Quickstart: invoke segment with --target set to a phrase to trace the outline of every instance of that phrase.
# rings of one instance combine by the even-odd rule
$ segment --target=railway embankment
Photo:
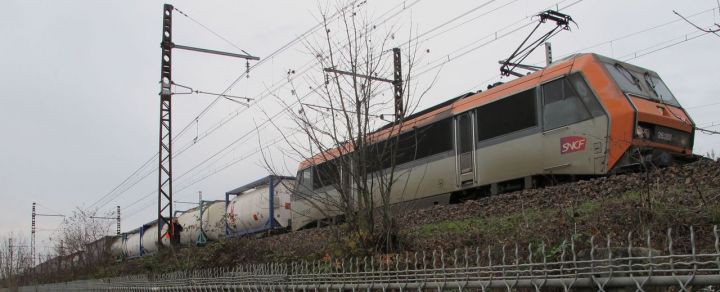
[[[720,223],[720,161],[702,160],[689,164],[645,172],[611,176],[537,189],[527,190],[487,197],[454,205],[436,206],[431,209],[408,211],[397,216],[403,252],[456,248],[548,243],[548,250],[565,239],[572,238],[579,242],[588,241],[594,236],[600,243],[609,237],[618,242],[627,241],[628,233],[637,234],[638,246],[644,244],[644,235],[650,232],[654,238],[661,238],[670,227],[676,235],[687,235],[691,225],[697,233],[712,233],[712,226]],[[203,246],[160,251],[156,256],[119,262],[94,269],[93,274],[85,277],[105,277],[118,275],[236,265],[242,263],[312,259],[352,254],[357,247],[351,237],[336,240],[332,229],[322,228],[262,237],[235,238]],[[685,241],[674,242],[677,252],[690,245]],[[699,242],[700,246],[713,248],[714,242]],[[658,242],[658,246],[668,245]],[[676,236],[683,239],[689,236]]]

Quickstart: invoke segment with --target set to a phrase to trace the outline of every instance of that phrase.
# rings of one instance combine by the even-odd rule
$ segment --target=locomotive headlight
[[[689,141],[688,137],[687,137],[683,135],[679,140],[679,142],[680,146],[684,148],[688,148],[689,146]]]
[[[636,128],[636,135],[638,138],[645,139],[650,139],[651,137],[651,133],[652,133],[650,128],[639,125]]]

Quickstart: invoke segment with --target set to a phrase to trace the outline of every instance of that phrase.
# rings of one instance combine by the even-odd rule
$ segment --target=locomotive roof
[[[284,176],[270,175],[252,182],[227,192],[225,194],[232,195],[238,195],[244,192],[261,186],[268,185],[271,179],[288,180],[295,180],[295,178],[290,176]]]
[[[430,107],[405,117],[405,120],[411,120],[417,117],[421,116],[438,109],[452,104],[457,101],[464,98],[471,96],[476,93],[469,92],[459,96],[449,99],[439,104],[434,105]],[[397,123],[391,122],[372,132],[371,134],[390,128]],[[478,91],[478,93],[480,92],[482,91]]]

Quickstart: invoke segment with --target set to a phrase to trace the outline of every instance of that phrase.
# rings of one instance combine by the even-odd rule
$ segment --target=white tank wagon
[[[126,236],[125,234],[120,234],[122,235],[116,236],[112,239],[112,242],[110,248],[110,254],[115,258],[121,258],[125,256],[123,247]]]
[[[203,223],[203,230],[207,236],[208,239],[216,241],[225,236],[225,224],[224,224],[226,215],[225,210],[225,202],[221,200],[206,203],[210,205],[203,211],[202,225]]]
[[[176,216],[178,224],[182,227],[182,231],[180,233],[180,244],[185,245],[195,244],[201,231],[200,214],[200,207],[198,206],[187,210],[183,212]],[[204,205],[203,208],[207,208]]]
[[[146,224],[141,227],[141,244],[140,248],[141,252],[141,256],[143,256],[157,252],[159,248],[158,243],[158,225],[157,221],[153,221]],[[170,245],[170,239],[166,237],[162,238],[163,245],[168,246]],[[163,224],[163,233],[166,233],[167,226]]]
[[[124,256],[128,258],[134,258],[142,256],[141,249],[141,233],[142,227],[129,232],[124,234],[123,239],[122,248]]]
[[[180,234],[180,244],[186,245],[197,244],[202,244],[200,236],[203,232],[206,239],[217,240],[224,235],[224,218],[225,214],[224,201],[218,200],[216,201],[203,201],[201,206],[195,207],[183,212],[176,216],[178,224],[183,228]]]
[[[291,191],[294,187],[296,178],[290,177],[272,175],[235,189],[226,193],[226,210],[227,214],[226,227],[226,232],[228,236],[238,236],[276,229],[290,228],[292,215],[291,204]]]

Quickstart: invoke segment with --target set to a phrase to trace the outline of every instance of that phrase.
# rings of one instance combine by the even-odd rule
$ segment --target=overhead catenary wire
[[[705,104],[701,105],[697,105],[688,107],[685,107],[686,110],[703,109],[708,107],[712,107],[715,106],[720,105],[720,102],[715,102],[713,103]]]
[[[415,41],[415,42],[421,38],[439,29],[472,13],[496,1],[497,0],[491,0],[484,2],[479,5],[464,12],[459,15],[448,20],[420,34],[399,45],[404,46],[409,44]],[[503,7],[519,0],[514,0],[500,7]]]
[[[179,84],[175,82],[170,82],[177,87],[183,88],[189,90],[188,92],[173,92],[174,95],[193,94],[198,94],[211,95],[227,99],[231,101],[239,103],[245,106],[249,106],[249,103],[238,102],[237,99],[244,100],[251,102],[253,98],[238,96],[227,94],[216,93],[194,89],[191,87]],[[199,119],[195,119],[196,123]]]
[[[628,61],[643,57],[644,56],[673,47],[680,44],[693,40],[706,35],[711,34],[706,32],[699,32],[695,31],[672,39],[667,41],[662,42],[628,54],[624,55],[619,58],[624,61]]]
[[[190,16],[186,13],[180,10],[176,7],[173,7],[173,9],[193,22],[197,24],[212,34],[225,42],[230,45],[241,51],[245,54],[248,55],[253,55],[241,48],[233,42],[224,37],[207,26],[201,23],[197,20]]]
[[[264,149],[268,149],[273,146],[302,132],[300,129],[296,129],[287,136],[281,136],[267,143],[260,147],[254,149],[252,152],[245,154],[226,163],[220,167],[191,181],[183,186],[179,187],[178,192],[181,192],[189,188],[195,184],[234,165],[247,159],[260,152]],[[126,216],[130,217],[152,206],[152,204],[149,204],[128,212]],[[151,192],[149,194],[140,198],[127,207],[128,208],[148,199],[152,199]],[[260,124],[252,130],[256,132],[262,130]]]
[[[486,34],[480,38],[470,42],[428,63],[425,71],[430,71],[441,67],[450,62],[462,57],[479,49],[515,33],[535,23],[533,20],[517,27],[513,27],[525,21],[532,19],[535,15],[531,16],[526,16],[493,32]],[[558,9],[561,11],[582,2],[582,0],[579,0]],[[563,0],[542,10],[547,10],[568,0]],[[490,39],[484,42],[481,41],[488,39]],[[504,32],[509,29],[511,31]]]
[[[672,20],[668,21],[655,25],[633,32],[600,42],[575,50],[569,53],[559,54],[558,60],[571,55],[580,52],[590,49],[624,40],[642,34],[682,21],[683,20],[677,19]],[[718,10],[717,8],[710,8],[703,10],[699,11],[688,16],[690,18],[692,18],[706,13],[711,12]],[[545,61],[539,61],[532,64],[540,64]]]
[[[313,104],[305,103],[301,103],[301,105],[317,110],[319,109],[331,112],[345,112],[353,114],[357,114],[355,113],[357,112],[346,109],[341,109]],[[375,114],[367,113],[367,115],[373,117],[385,120],[384,117],[387,116],[394,116],[394,114],[384,113],[386,114]]]
[[[50,208],[36,201],[35,203],[36,205],[41,207],[45,209],[54,213],[53,216],[58,215],[66,216],[61,212],[54,210],[56,209]]]
[[[94,207],[98,205],[103,206],[108,203],[101,203],[111,197],[114,192],[124,185],[129,181],[138,173],[157,158],[157,154],[152,157],[135,170],[119,184],[117,185],[110,191],[89,205],[89,209]]]
[[[700,36],[697,35],[689,39],[685,39],[691,34],[701,32],[692,31],[677,37],[663,41],[658,44],[653,45],[644,49],[638,50],[622,56],[625,57],[636,56],[627,60],[635,59],[667,49],[696,38]],[[632,37],[681,21],[680,19],[674,19],[676,20],[669,21],[659,24],[637,31],[594,44],[572,52],[560,55],[560,59],[585,50]],[[720,12],[720,8],[711,8],[699,11],[688,16],[690,18],[698,16],[705,13],[717,11]],[[483,86],[492,80],[498,77],[498,75],[494,75],[483,82],[477,85],[472,88],[473,91]],[[672,43],[664,47],[643,53],[645,51],[649,50],[667,43]],[[673,40],[677,40],[682,39],[678,42],[672,44]],[[543,62],[536,62],[535,64],[540,64]]]
[[[706,128],[697,128],[695,129],[701,133],[712,135],[715,135],[720,134],[720,132],[718,131],[710,130]]]

